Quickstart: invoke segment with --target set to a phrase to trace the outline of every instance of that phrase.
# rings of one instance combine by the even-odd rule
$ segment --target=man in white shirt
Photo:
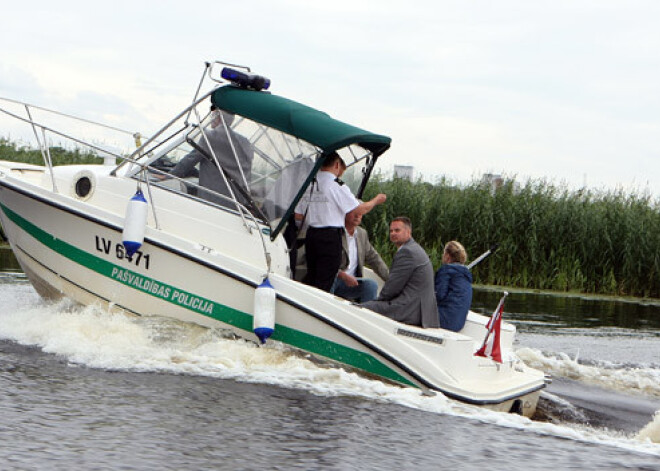
[[[389,271],[386,264],[371,244],[366,230],[361,227],[362,214],[356,213],[349,213],[345,219],[345,232],[342,242],[342,263],[331,292],[340,297],[358,302],[366,302],[377,298],[378,284],[375,280],[363,277],[363,268],[368,265],[385,282],[389,277]]]
[[[307,275],[302,282],[330,292],[341,263],[342,239],[346,214],[354,211],[360,214],[365,214],[376,206],[386,201],[386,194],[379,194],[368,202],[360,203],[346,186],[339,179],[346,169],[346,165],[337,153],[333,152],[325,157],[321,167],[310,187],[296,209],[296,218],[305,220],[307,227],[305,246],[307,265]]]

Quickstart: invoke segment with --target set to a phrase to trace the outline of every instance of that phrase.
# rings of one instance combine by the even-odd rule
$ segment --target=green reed
[[[660,297],[660,203],[647,195],[619,191],[571,190],[544,180],[529,181],[518,189],[510,179],[494,192],[490,186],[477,181],[457,187],[444,179],[435,184],[420,181],[412,182],[403,179],[385,180],[376,176],[366,188],[365,200],[382,191],[388,195],[388,202],[363,218],[376,249],[389,261],[395,250],[388,239],[388,222],[395,216],[406,215],[413,221],[413,236],[427,251],[436,269],[441,264],[442,248],[448,240],[458,240],[467,248],[469,259],[475,258],[496,242],[500,247],[496,254],[472,270],[476,283],[501,285],[525,288],[621,295]]]
[[[44,165],[44,160],[40,150],[25,146],[21,146],[4,138],[0,138],[0,160],[4,160],[39,165]],[[49,151],[53,165],[90,164],[95,164],[102,163],[103,159],[90,152],[84,151],[77,149],[70,150],[57,146],[50,146]]]

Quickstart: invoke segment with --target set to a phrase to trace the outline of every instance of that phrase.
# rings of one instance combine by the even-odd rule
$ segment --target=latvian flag
[[[500,333],[503,309],[505,299],[509,293],[505,291],[490,319],[486,325],[487,333],[482,346],[476,351],[475,355],[490,358],[494,361],[502,363],[502,359],[500,345]]]

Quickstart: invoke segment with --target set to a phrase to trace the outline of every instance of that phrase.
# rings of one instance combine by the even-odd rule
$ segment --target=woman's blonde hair
[[[450,241],[445,245],[444,252],[448,254],[451,259],[453,263],[458,262],[464,265],[467,259],[467,254],[465,248],[459,242],[455,241]]]

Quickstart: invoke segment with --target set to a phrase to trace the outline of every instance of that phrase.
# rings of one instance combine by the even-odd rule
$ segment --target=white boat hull
[[[257,341],[252,331],[254,292],[266,273],[261,237],[256,229],[249,234],[237,216],[228,213],[219,215],[189,214],[191,219],[204,220],[208,227],[190,227],[181,221],[181,216],[160,211],[158,229],[151,216],[143,247],[134,257],[128,259],[121,244],[124,205],[134,190],[135,182],[108,176],[106,170],[94,168],[95,193],[83,201],[70,192],[76,169],[61,170],[56,181],[62,193],[51,192],[45,173],[38,166],[26,176],[12,164],[6,164],[4,169],[0,166],[0,217],[17,259],[39,293],[45,297],[68,296],[83,304],[99,303],[137,315],[165,316],[210,327],[228,328],[242,337]],[[482,320],[473,313],[467,329],[471,335],[456,334],[439,329],[423,329],[402,324],[290,279],[287,274],[288,255],[280,237],[267,245],[273,259],[273,271],[269,278],[277,293],[276,326],[272,339],[375,376],[404,385],[419,387],[425,392],[439,391],[451,398],[497,410],[518,412],[527,416],[533,415],[544,380],[543,374],[524,365],[511,351],[514,330],[511,325],[503,331],[504,364],[472,355],[485,332]],[[167,208],[167,199],[176,197],[156,188],[153,198]]]

